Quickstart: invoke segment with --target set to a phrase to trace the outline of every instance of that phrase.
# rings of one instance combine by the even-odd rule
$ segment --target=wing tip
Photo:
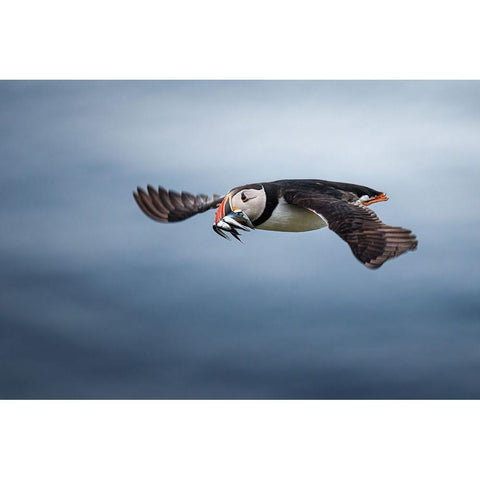
[[[376,270],[389,260],[396,258],[410,251],[415,251],[418,246],[418,242],[417,238],[414,234],[410,234],[408,238],[410,242],[403,246],[398,251],[388,253],[387,249],[384,249],[382,253],[376,257],[365,261],[360,260],[366,267],[372,270]],[[400,243],[396,246],[399,247]]]
[[[168,223],[168,215],[167,215],[156,207],[153,201],[150,190],[148,194],[145,190],[138,186],[137,187],[137,192],[133,191],[133,196],[137,204],[140,209],[146,216],[155,221],[163,223]]]
[[[141,210],[150,218],[156,221],[164,223],[171,223],[184,220],[192,216],[218,206],[218,199],[224,198],[214,194],[211,198],[207,195],[202,194],[198,195],[193,195],[187,192],[178,192],[174,190],[168,190],[160,186],[156,190],[151,184],[147,184],[146,190],[137,185],[137,190],[132,192],[135,200]]]

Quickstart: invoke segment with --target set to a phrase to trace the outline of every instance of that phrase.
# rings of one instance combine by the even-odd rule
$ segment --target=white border
[[[410,402],[388,401],[144,401],[34,401],[10,402],[1,402],[0,417],[2,427],[0,476],[8,480],[37,478],[62,479],[133,479],[227,479],[231,480],[292,478],[307,479],[424,479],[479,478],[477,433],[480,426],[479,403],[470,401],[426,401]]]
[[[476,2],[464,0],[453,2],[410,0],[395,3],[382,0],[346,1],[298,0],[294,2],[262,0],[227,1],[223,0],[126,1],[86,0],[82,2],[15,0],[3,1],[0,23],[1,78],[26,79],[72,78],[173,79],[249,79],[253,78],[314,79],[411,79],[440,78],[471,79],[480,78],[478,57],[479,33]]]

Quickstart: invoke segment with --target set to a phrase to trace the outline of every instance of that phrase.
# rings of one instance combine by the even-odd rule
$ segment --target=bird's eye
[[[244,192],[242,192],[241,196],[241,200],[244,202],[245,202],[249,199],[248,198]]]

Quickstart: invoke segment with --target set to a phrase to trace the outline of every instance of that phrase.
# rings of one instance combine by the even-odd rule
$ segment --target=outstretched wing
[[[186,192],[179,193],[172,190],[168,191],[161,187],[156,190],[150,185],[147,186],[148,193],[138,186],[137,191],[132,193],[139,207],[147,216],[156,221],[167,223],[181,221],[210,209],[217,208],[223,199],[223,197],[214,194],[212,198],[202,194],[195,196]]]
[[[316,193],[291,190],[284,193],[285,200],[289,203],[303,207],[316,213],[325,219],[330,229],[332,230],[348,243],[355,257],[366,266],[373,269],[379,268],[385,261],[398,256],[407,251],[416,249],[418,243],[414,234],[409,230],[384,224],[373,211],[365,207],[353,205],[345,201]]]

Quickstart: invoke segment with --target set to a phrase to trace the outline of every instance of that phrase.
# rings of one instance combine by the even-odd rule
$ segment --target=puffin
[[[217,195],[208,196],[203,194],[195,195],[183,191],[167,190],[162,187],[155,188],[148,184],[146,191],[139,187],[133,195],[136,202],[145,215],[158,222],[169,223],[181,221],[211,209],[216,209],[213,230],[222,237],[229,239],[229,234],[241,242],[240,231],[249,231],[255,229],[288,232],[304,232],[328,227],[349,245],[354,256],[369,269],[377,269],[387,261],[409,251],[416,249],[418,243],[415,235],[409,229],[387,225],[368,207],[374,203],[388,201],[387,195],[383,192],[361,185],[323,180],[307,179],[296,179],[247,184],[233,188],[223,196]]]

